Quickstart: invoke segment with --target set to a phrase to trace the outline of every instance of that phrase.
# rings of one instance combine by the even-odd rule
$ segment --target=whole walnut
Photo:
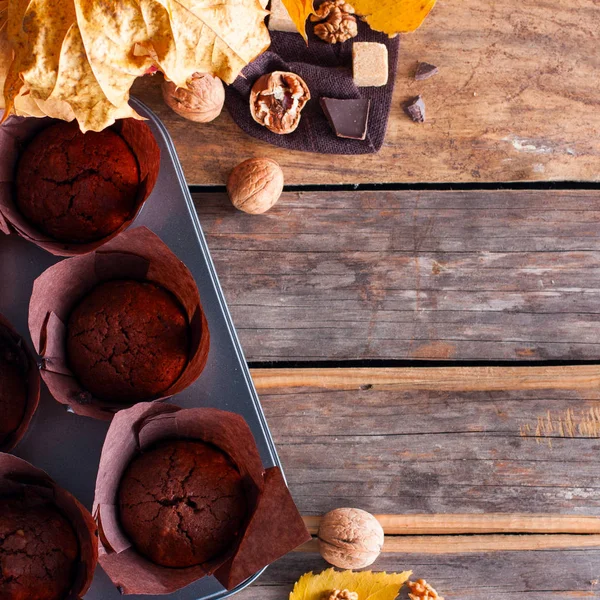
[[[165,80],[162,86],[163,97],[167,105],[175,112],[181,116],[192,121],[203,123],[212,121],[221,113],[225,99],[225,92],[223,84],[219,78],[209,74],[194,73],[187,83],[188,88],[179,88],[172,82]]]
[[[351,508],[340,508],[331,511],[324,516],[321,521],[318,534],[319,551],[324,559],[331,564],[342,569],[357,569],[366,567],[372,564],[380,554],[384,541],[384,533],[380,524],[374,516],[364,510]]]
[[[278,200],[283,190],[284,182],[283,172],[276,161],[266,158],[255,158],[244,161],[234,168],[227,181],[227,190],[232,204],[238,209],[251,214],[261,214],[270,209]]]

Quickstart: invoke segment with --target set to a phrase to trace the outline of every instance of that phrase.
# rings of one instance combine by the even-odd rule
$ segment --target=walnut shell
[[[194,73],[187,83],[188,88],[179,88],[172,82],[165,80],[162,86],[163,97],[167,105],[175,112],[186,119],[197,122],[204,123],[212,121],[221,113],[225,99],[225,92],[223,84],[219,78],[209,74]]]
[[[233,169],[227,181],[227,190],[232,204],[239,210],[252,214],[261,214],[270,209],[278,200],[283,190],[284,181],[283,172],[276,161],[266,158],[255,158],[244,161]]]
[[[253,119],[271,131],[278,134],[289,134],[296,130],[300,122],[302,110],[311,97],[309,89],[303,79],[294,73],[276,71],[262,76],[254,83],[250,96],[250,108]]]
[[[384,541],[384,533],[380,524],[374,516],[367,512],[360,509],[348,508],[340,508],[331,511],[322,518],[318,533],[320,553],[327,562],[341,569],[357,569],[366,567],[372,564],[380,554]]]

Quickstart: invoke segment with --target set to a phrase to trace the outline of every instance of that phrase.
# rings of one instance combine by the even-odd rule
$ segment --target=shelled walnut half
[[[262,76],[255,82],[250,95],[250,107],[252,116],[256,122],[264,126],[271,131],[278,134],[289,134],[296,130],[300,122],[302,110],[311,97],[309,89],[303,79],[294,73],[276,71]]]
[[[414,582],[408,582],[408,586],[410,591],[408,594],[409,600],[444,600],[444,598],[438,595],[437,591],[423,579],[420,579]]]
[[[318,37],[327,42],[333,44],[346,41],[358,35],[358,27],[356,18],[354,16],[354,8],[344,0],[325,0],[318,8],[315,14],[311,15],[311,22],[321,22],[314,27],[314,32]]]
[[[324,596],[324,600],[359,600],[359,596],[356,592],[352,592],[347,589],[340,590],[336,589],[330,592]]]

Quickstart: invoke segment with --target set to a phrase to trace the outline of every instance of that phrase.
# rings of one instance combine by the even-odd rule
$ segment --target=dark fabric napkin
[[[355,155],[375,153],[381,149],[385,136],[396,75],[399,46],[399,36],[391,40],[387,35],[371,30],[369,26],[359,20],[359,33],[357,37],[341,44],[328,44],[312,34],[313,23],[307,22],[309,41],[308,47],[299,34],[271,31],[272,43],[270,49],[246,67],[238,78],[226,90],[226,106],[234,121],[247,133],[256,138],[284,148],[318,153]],[[286,136],[273,133],[253,120],[249,108],[250,91],[255,81],[262,75],[276,70],[294,72],[303,78],[310,89],[311,99],[303,110],[300,125],[296,131]],[[320,106],[320,97],[345,98],[370,98],[371,102],[367,136],[364,141],[337,138],[333,132]],[[388,49],[390,67],[388,85],[381,87],[356,87],[352,78],[352,45],[355,40],[384,43]]]

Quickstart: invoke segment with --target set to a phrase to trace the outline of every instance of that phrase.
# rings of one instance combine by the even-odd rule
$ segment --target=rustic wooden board
[[[392,370],[360,369],[345,390],[340,388],[333,369],[323,369],[305,388],[290,370],[283,369],[277,389],[262,384],[274,381],[263,368],[252,372],[261,392],[261,400],[293,494],[313,534],[320,514],[337,506],[358,506],[379,515],[386,532],[385,550],[373,567],[378,570],[410,570],[431,582],[447,600],[521,600],[600,598],[600,557],[598,528],[600,509],[598,449],[600,445],[600,392],[585,383],[573,390],[538,389],[522,390],[516,377],[513,391],[431,391],[410,387],[409,377],[398,388],[377,389],[377,381],[393,381]],[[305,572],[327,568],[311,543],[272,565],[258,582],[242,593],[242,598],[268,600],[287,598],[294,581]],[[455,369],[465,374],[466,388],[476,378],[470,369]],[[360,381],[375,383],[363,390],[355,384]],[[341,369],[340,380],[353,371]]]
[[[224,194],[196,194],[197,209],[248,360],[255,361],[358,359],[540,360],[594,360],[600,358],[600,249],[598,195],[595,191],[501,191],[457,192],[343,192],[287,193],[267,215],[253,216],[234,211]]]
[[[246,136],[225,113],[212,124],[200,125],[183,120],[164,106],[159,92],[160,78],[145,78],[135,85],[134,94],[148,104],[165,121],[176,143],[189,184],[222,184],[233,165],[251,156],[268,156],[281,162],[288,183],[440,182],[542,180],[598,180],[600,176],[600,104],[597,91],[597,75],[599,70],[600,10],[597,0],[579,0],[574,4],[565,0],[550,0],[541,3],[535,0],[482,2],[475,0],[441,0],[419,31],[403,36],[396,89],[386,143],[379,155],[322,157],[278,149]],[[402,102],[420,92],[427,105],[428,122],[416,125],[403,113]],[[411,79],[417,60],[427,60],[440,66],[440,75],[420,83]]]
[[[597,489],[600,473],[600,392],[592,390],[541,390],[473,392],[346,390],[283,388],[261,393],[261,401],[278,449],[293,494],[303,515],[320,515],[337,506],[355,506],[377,513],[393,514],[494,513],[535,513],[600,516],[600,494]]]
[[[474,539],[476,534],[481,538],[495,537],[487,534],[536,534],[525,537],[546,540],[551,538],[564,539],[590,539],[597,544],[600,539],[600,517],[593,516],[523,513],[506,514],[502,513],[466,513],[457,514],[446,513],[442,514],[375,514],[385,533],[387,540],[400,539],[415,539],[417,535],[426,540],[428,535],[437,535],[449,540],[454,540],[461,536],[465,539]],[[316,537],[323,516],[303,516],[304,521],[310,533]],[[505,539],[517,539],[504,535]],[[567,536],[561,534],[574,534]]]
[[[435,586],[438,592],[448,600],[564,600],[587,598],[600,598],[600,550],[559,550],[465,554],[452,554],[434,557],[428,553],[418,554],[383,554],[374,565],[375,569],[389,571],[412,570],[415,576],[424,578]],[[239,594],[240,600],[286,600],[295,580],[304,573],[310,571],[318,572],[327,567],[317,554],[303,553],[292,553],[271,566],[258,582]],[[398,600],[406,600],[407,595],[405,587]],[[435,538],[430,542],[435,546]]]
[[[383,553],[400,553],[409,555],[414,554],[426,553],[434,555],[447,554],[471,554],[485,552],[516,551],[549,550],[600,548],[600,535],[591,535],[587,534],[577,535],[539,535],[521,534],[517,535],[495,534],[487,535],[444,535],[436,536],[435,541],[430,535],[426,536],[401,535],[395,536],[386,536],[382,550]],[[297,549],[294,552],[318,552],[319,546],[318,539],[314,538]]]
[[[335,390],[380,390],[385,391],[406,390],[453,391],[484,391],[539,390],[543,389],[594,391],[600,390],[600,365],[588,365],[504,367],[449,367],[445,366],[429,367],[349,368],[255,368],[251,370],[255,385],[259,390],[264,391],[287,387],[302,387]]]

